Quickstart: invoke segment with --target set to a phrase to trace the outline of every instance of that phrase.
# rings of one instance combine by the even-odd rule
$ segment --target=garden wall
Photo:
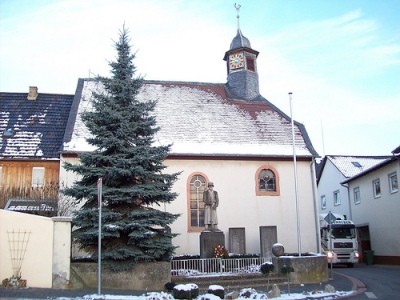
[[[137,291],[161,291],[165,289],[164,286],[166,283],[171,281],[171,271],[170,262],[150,262],[152,263],[138,264],[135,266],[134,270],[130,271],[114,272],[108,269],[102,268],[101,287],[105,289],[121,289]],[[85,263],[77,262],[71,264],[71,288],[75,289],[88,288],[97,288],[98,272],[97,263]]]
[[[48,288],[56,287],[59,288],[66,288],[70,278],[71,226],[71,218],[57,217],[52,218],[29,214],[9,211],[0,209],[0,279],[3,280],[9,278],[13,275],[21,275],[21,279],[26,280],[27,287]],[[12,274],[18,272],[18,264],[20,264],[20,274]],[[53,280],[57,282],[53,286]]]

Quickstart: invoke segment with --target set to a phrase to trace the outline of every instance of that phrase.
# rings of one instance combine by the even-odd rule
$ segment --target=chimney
[[[29,100],[36,100],[38,96],[38,88],[35,86],[30,86],[29,88],[29,92],[27,98]]]

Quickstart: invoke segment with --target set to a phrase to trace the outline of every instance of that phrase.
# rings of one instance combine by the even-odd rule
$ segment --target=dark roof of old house
[[[38,93],[36,100],[28,100],[28,93],[14,93],[0,92],[0,144],[1,142],[0,155],[0,159],[59,159],[65,131],[74,95],[51,94]]]

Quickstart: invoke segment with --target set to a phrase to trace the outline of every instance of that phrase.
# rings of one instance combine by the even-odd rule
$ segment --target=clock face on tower
[[[231,69],[235,69],[243,67],[244,63],[244,59],[243,54],[239,53],[234,54],[230,55],[229,60],[229,65]]]

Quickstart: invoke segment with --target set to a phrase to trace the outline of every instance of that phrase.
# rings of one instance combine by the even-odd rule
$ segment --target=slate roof
[[[251,44],[248,38],[244,37],[240,29],[238,29],[237,34],[232,41],[230,47],[231,50],[243,47],[251,48]]]
[[[144,81],[142,89],[138,96],[138,100],[158,100],[154,113],[160,130],[155,137],[155,142],[160,145],[173,144],[169,155],[210,156],[237,156],[288,157],[293,155],[291,122],[289,117],[263,97],[259,97],[258,101],[247,102],[242,100],[228,99],[224,84],[213,83],[180,82],[158,81]],[[80,113],[91,106],[90,98],[93,90],[101,93],[102,89],[100,84],[92,79],[79,79],[77,93],[66,131],[64,147],[65,152],[78,152],[95,150],[92,146],[87,144],[85,140],[90,134],[80,119]],[[303,125],[295,121],[296,155],[300,157],[309,157],[318,155],[314,149]]]
[[[0,159],[59,159],[62,144],[66,126],[74,96],[75,95],[47,94],[39,93],[37,100],[27,100],[28,93],[11,93],[1,92],[0,95]],[[4,137],[5,131],[12,132],[12,137]]]
[[[317,181],[318,183],[321,176],[327,160],[331,161],[332,164],[342,173],[345,178],[350,178],[368,170],[392,157],[390,156],[356,156],[334,155],[328,155],[324,157],[324,158],[317,172]]]

